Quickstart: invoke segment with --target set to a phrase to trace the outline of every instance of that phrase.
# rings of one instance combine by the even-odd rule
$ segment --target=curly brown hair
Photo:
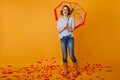
[[[63,17],[63,11],[64,7],[67,7],[68,11],[68,15],[72,14],[71,13],[71,11],[69,7],[70,6],[64,5],[62,8],[62,10],[60,12]]]

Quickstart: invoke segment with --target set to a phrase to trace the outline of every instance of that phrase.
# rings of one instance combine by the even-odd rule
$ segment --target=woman
[[[61,40],[62,53],[63,57],[64,72],[65,77],[68,73],[67,65],[68,67],[67,60],[67,48],[68,48],[70,55],[71,58],[73,63],[74,69],[74,74],[76,77],[78,73],[77,68],[77,61],[75,56],[74,55],[74,40],[73,33],[72,33],[74,30],[74,19],[72,17],[68,17],[70,16],[70,8],[66,5],[64,5],[61,11],[62,18],[59,18],[58,23],[58,27],[59,37]]]

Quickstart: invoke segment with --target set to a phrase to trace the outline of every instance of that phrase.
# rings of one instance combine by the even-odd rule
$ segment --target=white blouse
[[[58,27],[57,25],[58,29],[63,27],[66,23],[68,21],[68,26],[73,29],[74,29],[74,19],[71,17],[70,16],[69,21],[68,18],[59,18],[58,21]],[[59,34],[59,38],[62,38],[63,36],[67,36],[71,34],[72,38],[73,37],[73,33],[71,32],[66,29],[64,30],[60,33]]]

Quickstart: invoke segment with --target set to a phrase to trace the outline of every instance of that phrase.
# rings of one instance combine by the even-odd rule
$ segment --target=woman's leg
[[[62,38],[61,41],[62,53],[63,63],[67,62],[67,38]]]
[[[75,56],[74,55],[74,38],[72,37],[71,36],[68,40],[68,48],[70,55],[71,58],[73,63],[75,74],[73,75],[77,76],[78,72],[77,67],[77,61]]]
[[[68,68],[67,59],[67,39],[66,38],[62,38],[61,41],[62,53],[63,64],[64,68],[64,72],[65,76],[69,73],[68,72],[67,66]]]
[[[74,55],[74,38],[72,37],[71,36],[68,40],[68,49],[70,54],[71,60],[72,58],[72,62],[77,62],[76,57]]]

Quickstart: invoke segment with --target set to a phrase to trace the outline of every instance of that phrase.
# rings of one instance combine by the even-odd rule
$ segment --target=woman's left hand
[[[68,31],[73,32],[74,29],[73,29],[68,26],[66,28]]]

